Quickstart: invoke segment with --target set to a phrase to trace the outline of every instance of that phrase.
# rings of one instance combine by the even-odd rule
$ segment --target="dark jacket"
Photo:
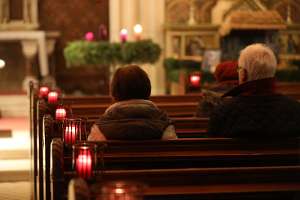
[[[164,131],[171,123],[170,120],[165,112],[161,110],[154,104],[150,101],[146,100],[129,100],[127,101],[123,101],[116,103],[109,107],[99,120],[96,123],[106,138],[110,140],[140,140],[157,139],[161,139]]]
[[[229,96],[234,97],[229,101],[217,107],[210,117],[209,128],[209,135],[217,137],[243,137],[247,138],[252,137],[266,137],[270,138],[279,137],[296,137],[300,136],[300,103],[288,97],[275,93],[275,83],[273,78],[270,78],[247,82],[235,88],[224,95],[224,97]]]
[[[229,91],[233,88],[237,86],[238,82],[236,81],[225,81],[220,83],[214,87],[209,89],[210,90],[203,90],[202,93],[203,95],[201,99],[198,104],[196,112],[196,117],[209,117],[214,108],[218,106],[224,102],[224,98],[222,98],[223,94]]]

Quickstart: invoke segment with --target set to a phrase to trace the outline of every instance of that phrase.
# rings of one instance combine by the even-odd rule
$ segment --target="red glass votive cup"
[[[96,144],[88,143],[79,143],[74,145],[73,146],[73,155],[72,157],[73,169],[75,169],[78,176],[85,179],[90,179],[95,176],[95,171],[97,164],[97,146]]]
[[[67,114],[66,109],[62,107],[58,107],[55,112],[55,119],[59,121],[61,121],[65,120]]]
[[[69,145],[73,146],[72,145],[80,141],[82,141],[86,140],[86,127],[85,129],[86,124],[84,120],[80,119],[65,119],[63,125],[63,135],[62,133],[64,144],[68,146]]]
[[[55,91],[51,91],[53,92],[49,92],[48,95],[48,103],[52,104],[56,104],[58,101],[58,93]]]
[[[39,97],[42,98],[47,98],[48,97],[49,89],[48,87],[44,86],[43,86],[39,88]]]
[[[198,74],[193,74],[189,76],[189,81],[191,86],[194,87],[200,87],[201,85],[201,75],[197,73]]]

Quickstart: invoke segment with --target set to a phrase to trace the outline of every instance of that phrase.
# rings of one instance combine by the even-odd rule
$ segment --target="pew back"
[[[202,189],[206,188],[214,195],[224,192],[235,194],[242,192],[247,193],[251,192],[257,194],[257,191],[265,192],[270,191],[275,192],[292,192],[299,191],[300,187],[299,145],[299,140],[295,139],[278,141],[250,141],[220,138],[207,138],[203,139],[182,139],[170,141],[115,141],[107,142],[103,154],[104,166],[97,168],[104,171],[100,177],[101,181],[124,180],[131,180],[145,183],[149,186],[145,194],[149,196],[182,195],[208,195]],[[61,146],[59,159],[51,161],[57,166],[64,166],[64,176],[51,181],[54,188],[56,183],[55,180],[64,180],[65,185],[71,178],[75,177],[75,173],[71,167],[71,154],[66,150],[63,154],[63,149]],[[103,147],[103,142],[98,144]],[[290,186],[290,190],[286,188]]]

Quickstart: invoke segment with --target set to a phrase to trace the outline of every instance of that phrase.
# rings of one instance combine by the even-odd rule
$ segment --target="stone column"
[[[130,40],[134,40],[134,38],[133,29],[134,25],[138,23],[138,0],[121,0],[121,20],[120,18],[121,24],[119,25],[123,26],[120,28],[126,28],[128,31],[128,39]]]
[[[165,12],[165,1],[159,0],[152,0],[150,1],[140,0],[140,23],[142,24],[143,28],[142,38],[150,38],[155,42],[159,44],[163,51],[162,51],[160,60],[152,66],[148,65],[144,67],[149,74],[152,85],[152,94],[154,95],[161,94],[165,94],[166,87],[165,80],[165,71],[163,67],[164,49],[164,34]]]
[[[164,49],[164,10],[165,0],[109,0],[110,11],[110,41],[114,42],[119,41],[119,33],[122,28],[127,28],[129,33],[128,38],[130,40],[134,40],[133,30],[133,26],[139,22],[143,27],[142,39],[151,38],[155,42],[159,44]],[[165,75],[161,60],[155,64],[155,66],[146,65],[142,67],[149,75],[152,85],[152,94],[165,94]],[[162,55],[164,54],[162,51]]]
[[[119,42],[120,40],[119,34],[121,25],[120,17],[121,19],[121,13],[120,0],[109,0],[109,25],[110,41],[113,42]]]
[[[47,85],[51,85],[52,87],[56,87],[56,82],[54,76],[55,78],[55,64],[54,60],[53,53],[55,49],[56,39],[52,38],[51,39],[47,38],[46,41],[47,53],[48,59],[49,75],[43,77],[43,83]]]
[[[25,57],[25,77],[22,84],[22,87],[24,91],[27,91],[29,86],[29,82],[32,81],[35,83],[37,83],[38,82],[36,77],[34,76],[33,69],[33,62],[37,54],[38,49],[38,45],[36,41],[34,40],[24,40],[22,41],[21,42],[22,48],[22,52]]]

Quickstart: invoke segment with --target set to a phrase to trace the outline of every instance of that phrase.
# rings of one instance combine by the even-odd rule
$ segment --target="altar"
[[[59,37],[60,33],[56,31],[47,32],[37,30],[39,31],[0,31],[0,42],[5,42],[16,41],[21,42],[22,52],[26,60],[25,66],[26,70],[25,76],[23,84],[23,89],[26,89],[29,80],[37,80],[37,75],[33,74],[32,67],[31,63],[35,56],[38,56],[39,68],[42,78],[43,77],[49,76],[49,65],[48,58],[54,51],[55,43],[57,38]]]

